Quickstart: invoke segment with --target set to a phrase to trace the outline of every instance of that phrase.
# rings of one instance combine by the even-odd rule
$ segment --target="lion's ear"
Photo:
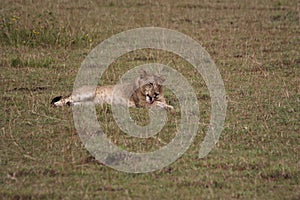
[[[140,75],[140,79],[141,77],[142,79],[146,77],[147,76],[147,72],[145,70],[141,69],[139,71]]]
[[[159,84],[161,84],[166,81],[166,76],[165,75],[161,75],[160,77],[159,75]]]

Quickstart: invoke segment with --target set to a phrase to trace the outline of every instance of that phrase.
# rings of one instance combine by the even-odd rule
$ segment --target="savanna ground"
[[[296,0],[232,1],[92,1],[20,1],[0,1],[0,40],[1,44],[0,77],[1,92],[0,133],[0,199],[172,199],[300,199],[299,177],[300,161],[299,157],[300,147],[299,132],[300,106],[300,38],[299,20],[300,4]],[[219,69],[225,84],[228,106],[225,126],[218,143],[208,157],[197,159],[199,146],[204,137],[209,122],[210,110],[210,96],[201,76],[187,63],[176,55],[156,50],[141,50],[124,55],[111,65],[100,81],[101,84],[114,83],[123,73],[137,65],[154,62],[163,63],[175,68],[187,78],[196,91],[201,115],[198,134],[188,151],[174,163],[158,171],[144,174],[129,174],[114,170],[94,160],[83,146],[74,126],[71,108],[52,108],[49,103],[54,96],[69,94],[81,63],[90,50],[102,41],[117,33],[133,28],[155,26],[173,29],[188,35],[199,42],[210,54]],[[126,149],[139,152],[157,149],[170,141],[173,137],[180,112],[178,107],[175,115],[168,115],[168,121],[163,131],[153,138],[137,140],[121,132],[113,121],[110,107],[98,108],[98,118],[103,122],[105,131],[114,143]],[[144,111],[133,110],[132,117],[142,124],[146,124],[148,119],[143,115]],[[169,103],[178,106],[175,95],[167,89],[166,94]]]

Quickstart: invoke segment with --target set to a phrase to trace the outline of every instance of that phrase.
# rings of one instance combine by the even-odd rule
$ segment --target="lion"
[[[119,104],[129,106],[127,107],[148,108],[154,107],[158,108],[162,108],[168,110],[174,110],[173,106],[167,104],[163,94],[163,88],[162,83],[166,80],[165,76],[158,76],[153,74],[149,74],[145,71],[141,69],[139,77],[138,76],[134,82],[118,85],[97,86],[95,91],[92,87],[86,86],[82,87],[75,91],[69,96],[65,98],[61,97],[63,96],[54,97],[50,104],[56,107],[64,106],[79,105],[83,103],[91,103],[103,105],[104,103],[112,105],[112,104],[117,105]]]

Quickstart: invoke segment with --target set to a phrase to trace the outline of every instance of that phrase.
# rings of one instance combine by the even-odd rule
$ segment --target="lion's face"
[[[152,104],[154,101],[159,100],[160,96],[162,93],[162,84],[165,80],[165,77],[163,76],[157,76],[152,74],[148,74],[144,71],[143,70],[140,77],[138,80],[138,86],[147,103]]]

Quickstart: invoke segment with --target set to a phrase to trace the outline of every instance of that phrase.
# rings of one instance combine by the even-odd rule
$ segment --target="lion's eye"
[[[151,82],[148,84],[151,86],[153,86],[153,83]]]

